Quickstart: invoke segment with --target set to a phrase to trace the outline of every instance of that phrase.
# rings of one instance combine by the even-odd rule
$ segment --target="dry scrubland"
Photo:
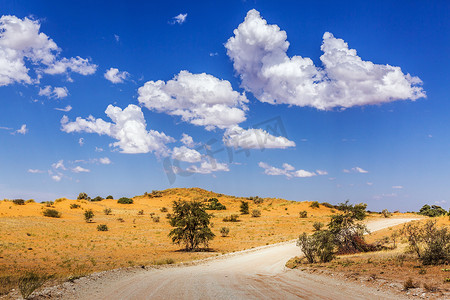
[[[450,266],[446,265],[423,265],[418,259],[416,254],[409,251],[407,240],[401,236],[396,239],[396,249],[337,256],[335,260],[327,263],[322,263],[306,264],[304,260],[297,257],[290,260],[286,265],[291,268],[300,269],[312,273],[328,275],[333,277],[337,275],[352,281],[360,281],[364,284],[379,287],[391,288],[395,290],[404,290],[408,295],[412,295],[435,299],[441,299],[450,297]],[[388,241],[385,246],[389,248],[394,248],[392,237],[393,232],[400,232],[404,225],[400,225],[375,232],[366,237],[366,241],[370,243],[376,243],[383,240]],[[443,227],[450,226],[450,220],[448,216],[443,216],[434,218],[424,218],[418,221],[423,224],[430,219],[437,221],[437,227]]]
[[[116,200],[109,199],[98,202],[89,202],[85,200],[57,200],[51,207],[62,213],[61,218],[44,217],[42,213],[48,206],[38,203],[28,203],[24,205],[17,205],[10,201],[0,201],[0,279],[3,289],[13,286],[18,276],[29,270],[36,270],[40,273],[55,274],[58,280],[81,276],[97,271],[137,265],[163,264],[197,259],[268,244],[280,242],[297,238],[300,232],[311,232],[315,221],[326,223],[333,210],[322,205],[318,208],[310,208],[311,202],[297,202],[280,199],[265,198],[263,203],[257,204],[245,198],[222,195],[196,188],[190,189],[172,189],[161,192],[162,197],[138,196],[133,198],[135,204],[118,204]],[[167,213],[171,212],[172,201],[181,199],[203,201],[213,197],[217,198],[228,209],[220,211],[208,211],[215,215],[211,220],[216,238],[210,242],[210,251],[190,253],[179,251],[183,246],[173,245],[168,235],[171,228],[166,218]],[[250,215],[240,215],[239,209],[242,200],[249,202]],[[84,221],[84,211],[92,208],[95,215],[91,224]],[[239,222],[223,222],[223,218],[232,214],[239,214]],[[228,237],[222,237],[219,230],[227,226],[230,230]],[[106,224],[110,231],[97,231],[98,224]],[[251,217],[252,209],[259,209],[262,217]],[[299,218],[299,211],[308,211],[308,218]],[[154,222],[150,213],[160,217],[160,222]],[[106,207],[112,210],[111,216],[103,212]],[[79,204],[80,208],[71,209],[70,204]],[[163,207],[167,208],[169,212],[160,212]],[[143,210],[143,215],[139,215],[139,210]]]

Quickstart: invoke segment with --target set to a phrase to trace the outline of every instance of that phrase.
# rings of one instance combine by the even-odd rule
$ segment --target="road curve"
[[[168,268],[143,270],[114,279],[96,280],[95,284],[90,284],[86,286],[76,286],[73,293],[67,294],[62,298],[69,299],[202,299],[369,299],[399,299],[399,295],[393,295],[385,291],[380,291],[340,280],[331,280],[327,277],[285,268],[285,263],[291,258],[300,254],[299,248],[295,246],[294,241],[271,246],[262,247],[206,261],[198,264]],[[370,231],[374,231],[404,223],[414,219],[395,219],[391,218],[372,221],[367,224]]]

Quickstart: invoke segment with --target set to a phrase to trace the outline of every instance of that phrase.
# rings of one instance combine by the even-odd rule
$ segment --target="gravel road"
[[[67,285],[60,292],[58,298],[67,299],[214,299],[366,299],[401,299],[401,295],[362,286],[357,283],[353,283],[320,275],[309,274],[298,270],[287,269],[284,264],[291,258],[300,254],[300,249],[296,247],[295,242],[288,242],[239,252],[204,261],[197,264],[156,269],[152,268],[125,272],[115,271],[110,271],[89,279],[79,280],[75,284]],[[399,219],[390,218],[372,221],[367,224],[370,231],[374,231],[404,223],[413,220],[405,218]]]

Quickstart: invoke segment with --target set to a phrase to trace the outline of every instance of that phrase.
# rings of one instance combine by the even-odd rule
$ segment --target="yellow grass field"
[[[178,262],[202,258],[228,252],[236,251],[297,238],[300,233],[312,231],[312,224],[317,221],[326,223],[334,210],[321,206],[317,208],[310,208],[310,202],[296,202],[279,199],[265,198],[261,204],[242,198],[218,194],[197,188],[185,189],[175,189],[162,191],[162,197],[140,196],[134,198],[134,204],[118,204],[116,200],[105,200],[98,202],[62,199],[54,202],[53,208],[63,213],[61,218],[44,217],[41,212],[48,208],[44,203],[28,203],[24,205],[17,205],[10,201],[0,201],[0,276],[17,276],[27,270],[37,270],[51,274],[55,274],[60,278],[83,275],[97,271],[136,265],[164,264],[173,261]],[[183,247],[172,244],[168,234],[171,229],[166,217],[167,212],[160,212],[164,206],[170,214],[173,200],[190,200],[205,201],[213,196],[228,208],[224,211],[208,211],[215,215],[211,220],[216,237],[210,244],[211,252],[203,252],[187,253],[179,250]],[[240,222],[223,222],[223,217],[238,213],[241,199],[249,202],[250,209],[260,209],[262,216],[256,219],[250,215],[239,215]],[[84,221],[84,211],[87,209],[92,209],[95,215],[91,224]],[[222,237],[219,231],[221,227],[228,227],[230,232],[228,237]],[[110,230],[104,232],[96,230],[99,224],[106,224]],[[299,218],[299,212],[305,210],[309,213],[307,218]],[[150,212],[161,218],[159,223],[153,222]],[[103,211],[106,207],[112,210],[112,215],[105,215]],[[79,204],[81,208],[71,209],[70,204]],[[139,216],[139,210],[143,210],[144,214]]]

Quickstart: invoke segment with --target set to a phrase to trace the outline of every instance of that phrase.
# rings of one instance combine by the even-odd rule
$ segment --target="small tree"
[[[58,218],[62,217],[61,216],[61,212],[58,211],[54,209],[46,209],[43,211],[43,215],[47,217]]]
[[[430,206],[426,204],[420,209],[419,214],[431,217],[436,217],[447,214],[447,211],[442,208],[442,207],[435,205]]]
[[[248,202],[244,201],[241,201],[240,210],[241,214],[249,214],[249,206]]]
[[[79,194],[77,198],[79,200],[87,200],[89,198],[87,194],[83,192]]]
[[[387,218],[391,217],[392,214],[386,209],[383,209],[381,213],[382,213],[385,218]]]
[[[176,244],[184,244],[187,251],[196,251],[201,243],[206,247],[208,247],[208,242],[215,237],[209,226],[211,216],[206,212],[201,202],[193,201],[191,202],[181,201],[173,201],[173,213],[169,220],[170,225],[175,228],[170,231],[169,236],[172,237],[172,242]]]
[[[132,199],[125,197],[121,197],[118,201],[119,204],[133,204],[133,199]]]
[[[110,215],[112,212],[111,208],[105,208],[103,211],[105,215]]]
[[[302,233],[297,241],[297,245],[301,250],[305,256],[309,263],[314,263],[316,260],[316,245],[314,240],[310,235],[309,237],[306,233]]]
[[[90,209],[89,209],[84,212],[84,218],[87,223],[93,222],[92,221],[92,220],[94,216],[94,212]]]
[[[109,195],[105,198],[108,199],[113,199],[113,196],[111,195]]]

